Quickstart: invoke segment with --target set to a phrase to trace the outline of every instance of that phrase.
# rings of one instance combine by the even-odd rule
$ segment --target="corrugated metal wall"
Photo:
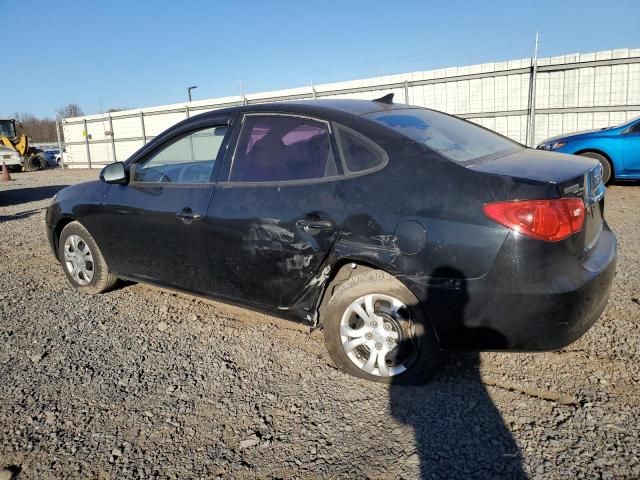
[[[220,98],[67,119],[63,121],[67,166],[79,168],[98,168],[110,162],[124,160],[153,137],[174,124],[190,116],[219,108],[247,103],[316,98],[349,98],[372,99],[393,92],[397,101],[436,109],[467,118],[522,143],[526,143],[530,108],[529,101],[532,67],[530,59],[517,60],[409,73],[232,97]],[[640,114],[640,49],[622,49],[594,53],[565,55],[538,60],[535,88],[535,125],[533,138],[536,144],[549,137],[576,131],[615,125]]]

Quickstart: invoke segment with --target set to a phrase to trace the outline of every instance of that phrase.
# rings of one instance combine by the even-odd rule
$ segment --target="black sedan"
[[[428,109],[393,104],[390,95],[376,101],[335,100],[249,105],[210,112],[185,120],[164,132],[125,161],[106,166],[99,180],[66,188],[58,193],[47,211],[46,222],[50,243],[70,282],[81,291],[94,294],[109,290],[120,277],[220,299],[322,327],[329,350],[337,366],[354,375],[382,382],[417,383],[429,377],[442,349],[537,351],[562,348],[579,337],[599,318],[607,301],[616,263],[617,241],[603,218],[604,196],[601,167],[595,160],[530,149],[467,121]]]

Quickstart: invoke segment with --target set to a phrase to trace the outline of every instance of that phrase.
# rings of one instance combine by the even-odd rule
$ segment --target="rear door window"
[[[317,179],[336,176],[337,171],[330,139],[329,123],[302,117],[279,115],[247,115],[244,119],[236,147],[231,169],[230,182],[273,182]]]

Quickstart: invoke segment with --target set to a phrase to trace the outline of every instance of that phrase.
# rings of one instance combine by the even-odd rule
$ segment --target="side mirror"
[[[105,182],[109,184],[126,184],[128,180],[125,168],[123,162],[118,162],[107,165],[103,168],[100,174],[100,179]]]

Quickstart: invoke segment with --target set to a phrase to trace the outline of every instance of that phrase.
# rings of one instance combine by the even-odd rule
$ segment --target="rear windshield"
[[[458,118],[427,109],[399,109],[386,112],[378,112],[365,115],[365,117],[387,126],[415,140],[424,144],[431,149],[456,162],[464,163],[507,155],[519,150],[522,146],[508,139],[476,125]]]

